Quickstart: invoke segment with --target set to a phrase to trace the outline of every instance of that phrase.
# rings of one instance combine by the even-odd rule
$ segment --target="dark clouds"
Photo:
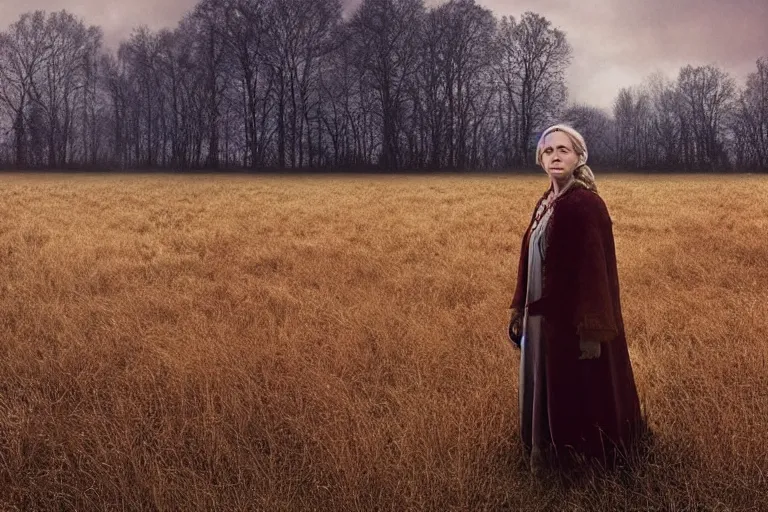
[[[641,33],[648,45],[637,49],[637,56],[645,61],[653,61],[660,58],[666,58],[714,62],[727,66],[738,66],[747,63],[753,64],[758,55],[768,55],[768,0],[732,0],[725,2],[718,0],[679,0],[663,2],[657,0],[653,2],[628,2],[621,24],[629,37],[635,32]]]
[[[66,10],[83,19],[87,24],[99,26],[103,29],[106,43],[115,47],[136,27],[143,24],[153,29],[175,26],[180,20],[184,13],[192,9],[198,0],[0,0],[0,28],[4,29],[18,18],[21,13],[40,9],[49,12]]]
[[[498,16],[507,15],[518,17],[525,11],[534,11],[548,18],[557,27],[565,31],[573,49],[573,60],[568,74],[572,100],[604,107],[610,106],[620,87],[638,85],[651,73],[660,71],[673,80],[682,65],[716,64],[730,72],[740,82],[754,69],[756,58],[768,55],[768,0],[627,0],[477,0],[480,4],[494,11]],[[51,11],[65,9],[104,29],[106,43],[114,45],[129,34],[134,27],[144,23],[153,29],[175,26],[184,14],[196,4],[198,0],[0,0],[0,29],[17,19],[20,13],[36,9]],[[362,0],[341,0],[349,12]],[[436,0],[427,0],[427,6],[441,3]]]
[[[530,10],[540,13],[566,32],[573,49],[573,61],[568,75],[572,100],[608,107],[621,87],[639,85],[650,74],[659,71],[671,79],[676,78],[679,68],[687,64],[696,65],[716,64],[729,72],[740,82],[754,69],[757,57],[768,56],[768,0],[734,0],[727,2],[720,0],[597,0],[576,2],[571,0],[518,0],[511,5],[504,0],[486,0],[482,3],[498,14],[520,15],[523,11]]]

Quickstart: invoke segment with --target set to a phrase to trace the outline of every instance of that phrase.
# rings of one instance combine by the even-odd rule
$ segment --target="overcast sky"
[[[506,14],[517,18],[528,9],[544,16],[565,32],[573,48],[573,60],[568,72],[568,84],[572,101],[608,108],[621,87],[638,85],[651,73],[659,71],[674,79],[681,66],[715,64],[730,72],[741,85],[747,74],[755,69],[755,60],[761,56],[768,56],[768,0],[600,0],[477,0],[479,4],[493,10],[498,17]],[[4,30],[23,12],[38,9],[53,11],[65,9],[81,17],[88,23],[103,27],[106,42],[113,46],[128,35],[133,27],[144,24],[151,28],[174,27],[185,13],[196,4],[198,0],[0,0],[0,29]],[[362,0],[343,0],[349,12]],[[429,6],[439,2],[427,0]]]

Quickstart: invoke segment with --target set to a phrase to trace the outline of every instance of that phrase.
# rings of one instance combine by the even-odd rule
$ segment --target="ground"
[[[36,510],[762,510],[768,486],[768,265],[768,176],[598,176],[598,186],[613,218],[625,323],[639,394],[656,438],[651,454],[628,475],[603,475],[571,487],[534,481],[523,471],[518,446],[517,385],[518,354],[504,338],[520,242],[535,202],[547,185],[545,176],[241,176],[1,174],[0,191],[0,510]]]

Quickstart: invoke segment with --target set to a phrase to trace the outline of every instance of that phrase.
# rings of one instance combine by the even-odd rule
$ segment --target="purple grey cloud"
[[[146,25],[153,29],[175,26],[184,14],[193,8],[198,0],[0,0],[0,29],[4,29],[16,20],[22,13],[37,10],[43,10],[47,12],[66,10],[83,19],[87,24],[99,26],[103,29],[106,43],[114,48],[139,25]]]
[[[620,87],[638,85],[651,73],[659,71],[674,79],[680,67],[686,64],[698,65],[715,64],[730,72],[740,82],[754,69],[756,58],[768,55],[768,0],[674,0],[590,0],[583,2],[568,0],[478,0],[479,4],[491,9],[499,16],[508,15],[518,18],[524,11],[534,11],[551,20],[555,26],[565,31],[573,49],[573,60],[568,76],[572,100],[609,108]],[[175,26],[184,14],[194,7],[198,0],[0,0],[0,29],[4,29],[24,12],[36,9],[51,11],[65,9],[83,18],[86,22],[103,27],[107,44],[114,47],[138,25],[145,24],[154,29]],[[362,0],[342,0],[348,11],[354,9]],[[436,0],[427,0],[427,6],[441,3]]]
[[[717,65],[729,72],[741,83],[754,68],[757,58],[768,55],[768,0],[733,0],[729,2],[718,0],[650,0],[642,2],[631,0],[595,0],[584,2],[574,2],[570,0],[519,0],[511,4],[503,0],[483,0],[482,4],[500,15],[518,16],[527,9],[543,15],[565,32],[573,48],[573,59],[569,72],[569,88],[572,100],[609,108],[620,87],[638,85],[653,72],[660,71],[673,80],[683,65]]]

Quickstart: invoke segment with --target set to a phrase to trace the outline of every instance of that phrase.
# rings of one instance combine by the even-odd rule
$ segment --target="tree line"
[[[201,0],[172,31],[137,28],[114,52],[104,47],[102,31],[67,12],[28,12],[0,34],[0,164],[20,168],[328,169],[453,170],[531,167],[537,134],[552,122],[568,122],[584,133],[590,147],[590,161],[598,165],[633,169],[734,170],[768,170],[768,58],[758,59],[756,69],[742,86],[717,66],[683,67],[675,80],[656,74],[641,85],[620,90],[611,113],[589,105],[569,105],[565,74],[573,56],[566,34],[536,12],[498,18],[473,0],[453,0],[428,10],[422,0],[366,0],[345,20],[340,0]]]

